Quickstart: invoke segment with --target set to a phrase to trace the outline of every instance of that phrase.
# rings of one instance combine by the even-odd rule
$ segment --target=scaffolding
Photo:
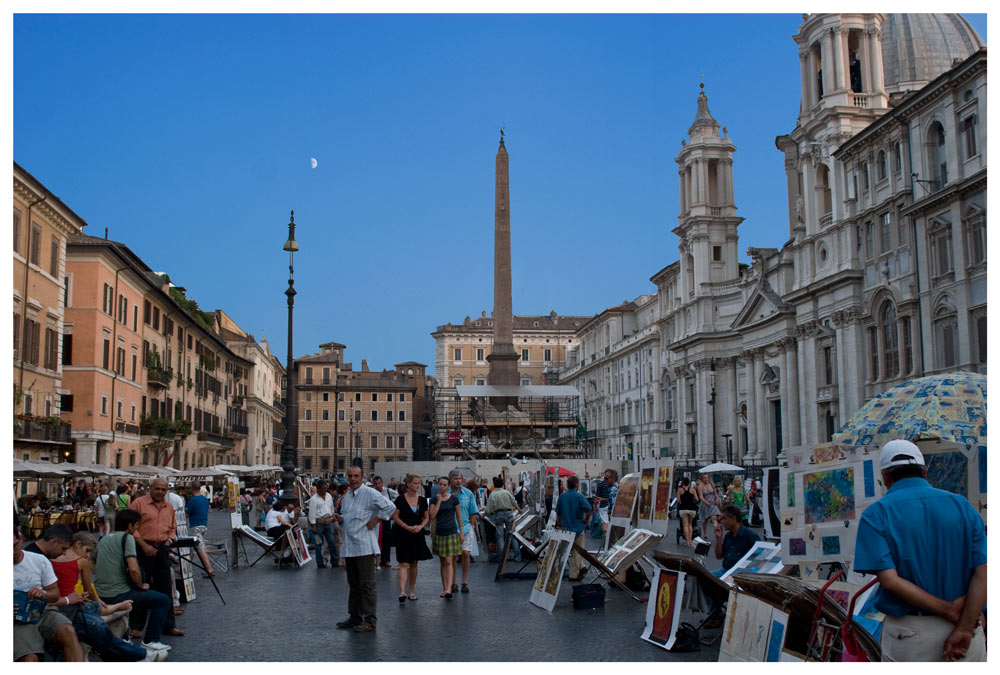
[[[587,458],[583,443],[579,415],[580,393],[572,386],[515,386],[459,385],[453,388],[439,390],[436,397],[436,448],[439,458],[462,457],[480,459],[506,458],[510,455],[537,455],[548,458]]]

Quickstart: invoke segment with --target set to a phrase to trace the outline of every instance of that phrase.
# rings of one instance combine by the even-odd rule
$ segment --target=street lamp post
[[[283,246],[283,250],[289,252],[289,276],[288,287],[286,291],[288,311],[286,369],[286,395],[285,422],[286,438],[281,450],[281,463],[283,471],[281,482],[281,492],[280,503],[298,502],[295,492],[295,476],[297,431],[296,416],[297,407],[293,397],[295,375],[293,353],[293,311],[295,291],[293,273],[293,263],[294,253],[300,249],[294,237],[294,210],[290,216],[288,239]]]
[[[727,447],[727,462],[732,464],[733,460],[732,451],[732,438],[733,434],[727,433],[720,436],[726,439]]]
[[[713,463],[717,462],[716,424],[716,398],[717,396],[715,382],[715,370],[714,357],[711,361],[710,372],[712,388],[710,394],[711,398],[708,402],[712,407],[712,457]]]

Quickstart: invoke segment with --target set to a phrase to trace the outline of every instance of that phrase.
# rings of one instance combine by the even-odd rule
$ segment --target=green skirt
[[[456,533],[453,534],[433,537],[432,544],[432,552],[436,555],[442,557],[456,557],[461,555],[461,537]]]

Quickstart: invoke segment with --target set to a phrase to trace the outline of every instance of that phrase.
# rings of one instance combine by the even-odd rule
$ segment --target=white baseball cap
[[[925,464],[923,456],[918,447],[910,441],[902,439],[895,439],[887,443],[882,447],[879,458],[879,466],[882,471],[896,466],[911,465],[915,465],[924,466]],[[903,454],[905,457],[898,457]]]

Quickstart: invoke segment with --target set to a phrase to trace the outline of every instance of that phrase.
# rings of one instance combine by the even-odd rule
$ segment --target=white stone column
[[[807,73],[809,63],[808,52],[799,52],[800,64],[800,76],[801,98],[801,105],[803,113],[811,109],[812,105]]]
[[[756,453],[757,431],[757,407],[756,400],[757,396],[756,385],[757,380],[756,361],[752,350],[746,350],[742,355],[744,359],[747,379],[747,407],[748,445],[752,442],[755,447],[746,449],[748,457]]]
[[[785,443],[787,447],[793,447],[801,444],[801,430],[799,424],[799,395],[797,347],[797,343],[794,337],[786,339],[785,366],[786,375],[782,378],[787,381],[787,397],[783,412],[784,418],[788,420],[789,435],[785,437]]]
[[[755,378],[755,385],[758,389],[756,400],[757,409],[756,413],[757,419],[756,433],[757,441],[757,449],[754,457],[760,458],[766,456],[768,452],[768,429],[769,425],[768,412],[768,403],[766,397],[766,392],[760,389],[757,382],[764,372],[764,348],[759,348],[754,350]]]
[[[867,34],[869,47],[870,67],[872,81],[871,91],[875,92],[884,93],[883,70],[880,35],[880,30],[872,28]]]
[[[798,343],[802,346],[796,350],[796,356],[798,368],[798,373],[801,378],[799,389],[799,434],[798,441],[800,445],[809,444],[808,421],[807,417],[810,409],[810,400],[808,384],[808,376],[810,371],[815,373],[815,362],[811,368],[806,364],[807,335],[803,326],[798,326]]]
[[[829,95],[835,88],[834,61],[833,56],[832,35],[831,31],[825,31],[822,38],[821,56],[822,70],[822,78],[824,95]]]
[[[832,47],[833,45],[832,57],[834,64],[834,69],[835,89],[839,91],[846,88],[846,81],[845,77],[846,67],[846,63],[844,55],[845,50],[844,31],[839,26],[831,30],[832,34]]]
[[[781,402],[781,437],[782,441],[781,448],[776,448],[775,452],[781,452],[784,448],[789,446],[791,428],[789,410],[789,387],[787,362],[788,356],[784,339],[778,343],[779,349],[779,399]],[[770,457],[770,452],[765,456]]]
[[[807,65],[807,85],[810,95],[811,107],[819,102],[818,92],[816,88],[816,76],[817,66],[815,56],[815,52],[810,48],[808,52]]]
[[[731,157],[727,157],[723,163],[725,174],[726,194],[724,203],[727,205],[735,205],[734,189],[733,182],[733,161]]]
[[[681,217],[686,216],[687,211],[685,181],[685,173],[683,168],[678,172],[679,180],[679,209]]]
[[[856,359],[864,359],[864,342],[862,334],[862,328],[855,312],[851,310],[844,313],[844,339],[845,357],[851,360],[852,368],[844,369],[845,375],[844,383],[837,388],[840,393],[839,420],[842,424],[859,409],[864,399],[863,392],[864,385],[860,369],[856,367]]]

